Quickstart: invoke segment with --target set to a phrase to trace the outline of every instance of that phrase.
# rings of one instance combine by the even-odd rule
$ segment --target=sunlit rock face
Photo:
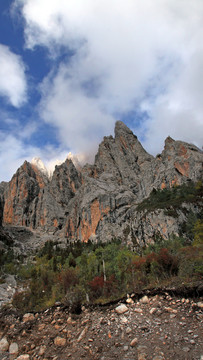
[[[191,180],[196,181],[202,178],[202,164],[203,156],[202,151],[193,145],[167,138],[163,152],[155,158],[147,153],[131,130],[124,123],[117,121],[115,128],[115,136],[105,137],[100,145],[93,165],[86,164],[83,168],[76,168],[72,160],[68,159],[60,165],[56,166],[52,176],[50,176],[40,159],[36,159],[31,163],[25,162],[17,171],[9,183],[2,189],[0,198],[4,224],[20,225],[50,231],[59,231],[70,240],[78,240],[86,242],[90,240],[97,241],[105,241],[118,237],[139,242],[146,242],[153,238],[153,233],[158,227],[161,234],[166,237],[172,232],[178,232],[178,221],[183,221],[183,216],[179,213],[179,220],[165,217],[163,212],[157,212],[146,216],[136,211],[137,204],[149,195],[153,189],[163,189],[184,183]]]

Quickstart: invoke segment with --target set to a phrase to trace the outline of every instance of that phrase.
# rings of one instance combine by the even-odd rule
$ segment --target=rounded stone
[[[122,314],[128,311],[128,307],[124,304],[120,304],[120,305],[116,307],[115,311],[119,314]]]
[[[143,296],[140,300],[140,301],[142,304],[146,304],[149,303],[149,299],[148,296],[144,295],[146,296]]]
[[[66,339],[58,336],[54,339],[54,344],[57,346],[64,346],[66,343]]]
[[[130,346],[132,347],[136,346],[138,342],[138,340],[139,339],[135,338],[131,341]]]
[[[9,347],[9,352],[11,355],[15,355],[13,354],[17,355],[19,350],[18,344],[16,343],[11,343]]]
[[[9,349],[9,344],[6,337],[5,337],[1,339],[0,342],[0,351],[5,352]]]

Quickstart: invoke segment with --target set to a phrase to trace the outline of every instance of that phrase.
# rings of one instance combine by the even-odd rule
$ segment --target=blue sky
[[[29,161],[34,157],[40,157],[49,168],[58,160],[64,160],[69,152],[78,156],[80,160],[92,162],[99,143],[104,136],[113,134],[115,121],[122,120],[133,130],[147,150],[155,156],[163,149],[164,139],[169,135],[176,139],[194,143],[201,148],[203,144],[203,41],[203,4],[202,0],[142,0],[101,0],[1,0],[0,7],[0,180],[8,181],[25,159]]]

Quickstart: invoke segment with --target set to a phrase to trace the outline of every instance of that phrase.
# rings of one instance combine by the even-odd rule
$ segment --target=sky
[[[203,0],[197,0],[33,0],[0,0],[0,181],[8,181],[25,159],[29,161],[34,157],[40,157],[49,168],[57,159],[64,160],[69,152],[78,156],[84,162],[93,162],[99,144],[104,136],[114,135],[115,120],[122,120],[138,137],[142,144],[149,153],[155,155],[163,150],[165,137],[170,136],[175,139],[193,143],[202,149],[203,142]]]

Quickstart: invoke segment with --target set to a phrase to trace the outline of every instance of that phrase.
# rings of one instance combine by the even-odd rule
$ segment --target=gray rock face
[[[75,194],[81,183],[81,177],[78,173],[71,160],[67,160],[64,164],[57,166],[50,182],[43,173],[41,173],[37,167],[26,162],[19,168],[13,177],[5,191],[4,194],[5,201],[3,215],[3,220],[4,224],[9,224],[21,226],[27,226],[34,229],[40,227],[45,230],[53,230],[62,226],[64,219],[66,208],[69,201]]]
[[[115,129],[115,138],[111,137],[105,137],[99,148],[94,165],[83,169],[84,175],[84,183],[77,193],[75,197],[68,207],[70,209],[66,223],[66,234],[69,239],[78,239],[82,241],[94,240],[107,241],[115,237],[142,244],[152,241],[157,232],[165,238],[171,233],[178,233],[179,227],[179,221],[184,220],[184,214],[180,214],[178,219],[165,216],[163,211],[159,211],[155,213],[146,215],[136,212],[136,205],[151,193],[153,188],[158,189],[169,188],[175,185],[179,185],[189,180],[196,181],[202,177],[202,165],[203,155],[201,151],[194,146],[178,141],[176,142],[170,138],[167,138],[165,148],[161,155],[154,158],[145,151],[133,133],[121,122],[117,122]]]
[[[79,171],[70,160],[66,160],[62,165],[56,167],[52,179],[48,180],[35,166],[25,162],[5,188],[3,192],[3,220],[4,224],[27,226],[31,228],[55,232],[59,231],[70,240],[78,240],[85,241],[92,240],[107,241],[115,237],[119,237],[132,243],[144,244],[153,240],[156,233],[160,233],[163,237],[167,238],[171,232],[178,233],[180,221],[185,221],[184,212],[180,210],[177,219],[166,215],[163,210],[158,210],[151,213],[137,212],[137,204],[149,195],[153,189],[163,189],[184,183],[191,180],[196,181],[202,178],[202,164],[203,156],[202,151],[193,145],[167,138],[163,152],[155,158],[146,152],[136,137],[126,125],[119,121],[115,125],[115,136],[105,137],[100,145],[93,165],[86,165]]]

